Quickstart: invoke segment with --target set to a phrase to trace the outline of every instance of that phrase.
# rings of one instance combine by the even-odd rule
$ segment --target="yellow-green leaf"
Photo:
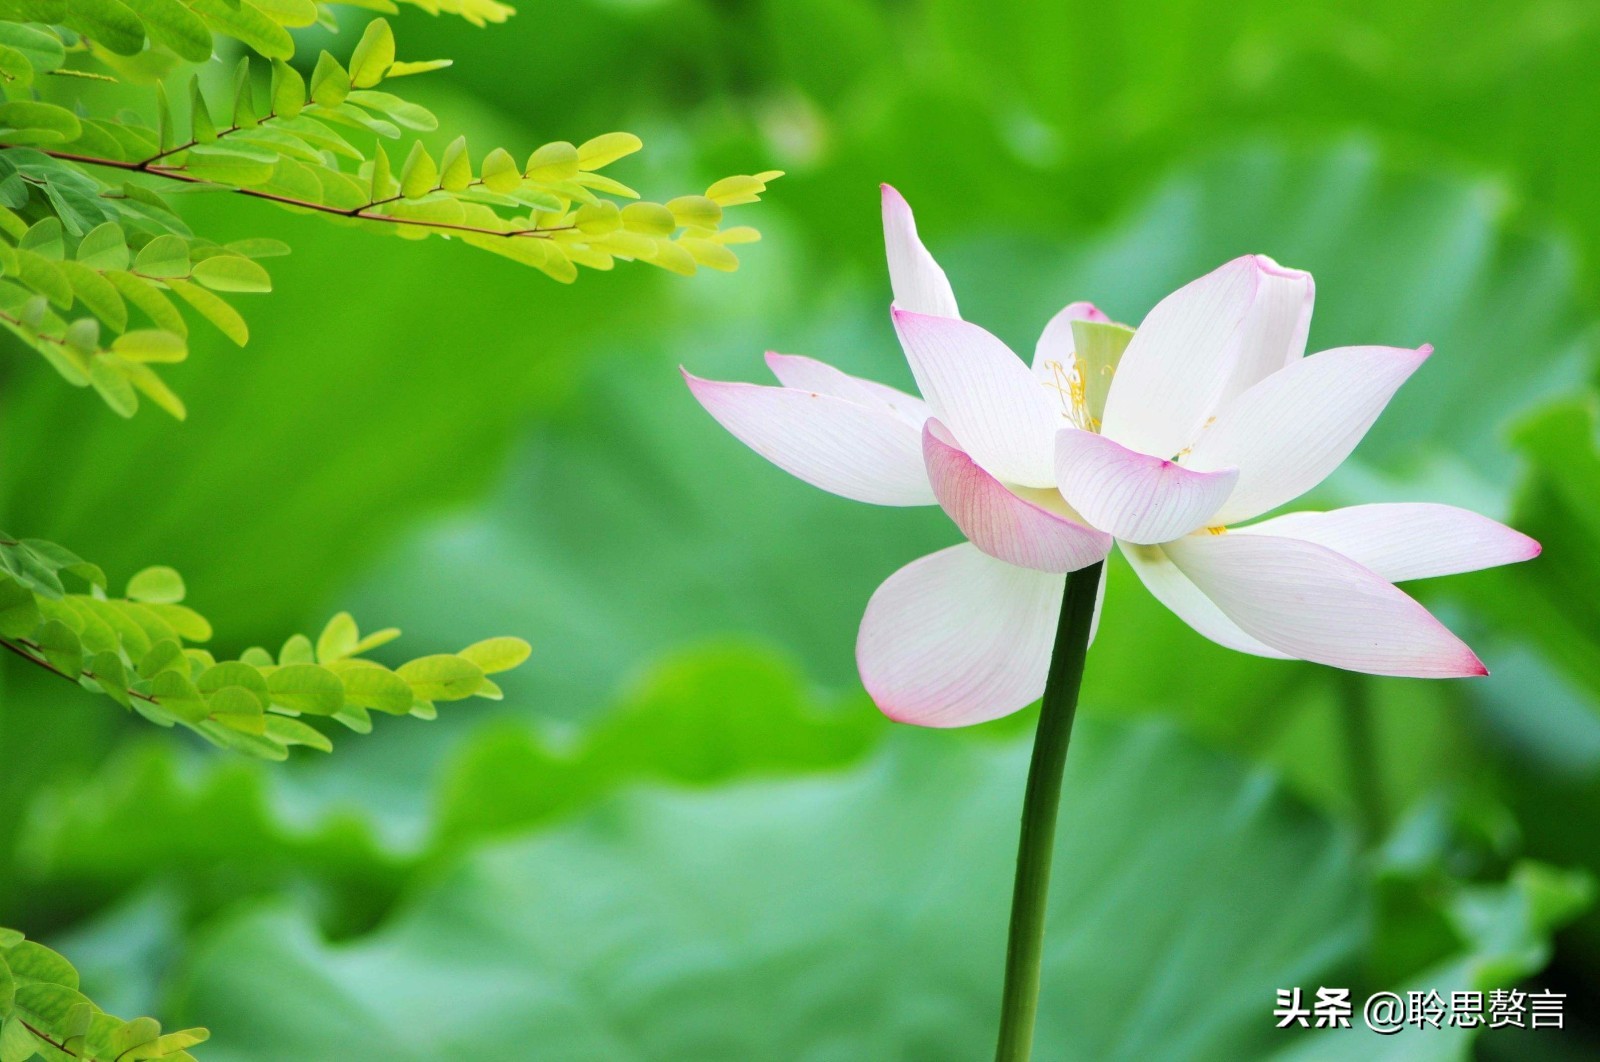
[[[394,35],[386,19],[378,18],[369,22],[350,59],[350,77],[352,86],[356,88],[370,88],[382,81],[396,57]]]
[[[127,585],[126,596],[131,600],[149,603],[173,604],[181,602],[185,598],[186,589],[182,577],[175,569],[165,566],[153,566],[144,569],[133,576]]]
[[[215,255],[195,263],[192,272],[193,279],[213,290],[233,292],[267,292],[271,290],[270,276],[264,268],[251,259],[236,255]]]

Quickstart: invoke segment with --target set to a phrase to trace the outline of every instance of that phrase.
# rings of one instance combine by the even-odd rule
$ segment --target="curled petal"
[[[785,387],[831,395],[874,408],[882,408],[920,430],[930,414],[926,405],[921,399],[875,381],[853,376],[817,360],[802,356],[767,352],[765,359],[770,369]]]
[[[1532,559],[1542,551],[1537,541],[1489,518],[1462,508],[1432,503],[1381,503],[1348,507],[1326,512],[1295,512],[1233,530],[1238,533],[1275,535],[1316,543],[1352,559],[1388,581],[1395,582],[1467,572]]]
[[[1257,295],[1234,341],[1236,347],[1234,367],[1216,402],[1216,409],[1261,380],[1303,357],[1314,303],[1315,288],[1311,273],[1282,267],[1265,255],[1256,255],[1255,259],[1259,269]]]
[[[923,431],[923,448],[928,476],[940,504],[971,542],[987,554],[1009,563],[1048,572],[1066,573],[1103,559],[1111,546],[1111,537],[1013,493],[961,451],[936,420],[929,420]]]
[[[719,423],[756,452],[794,476],[830,492],[859,501],[898,506],[933,504],[935,500],[923,466],[918,430],[892,414],[829,395],[795,389],[701,379],[683,371],[691,392]]]
[[[870,599],[857,640],[857,660],[863,684],[880,709],[893,720],[931,727],[955,727],[987,721],[1020,710],[1043,694],[1065,577],[1022,568],[994,559],[966,542],[921,558],[896,571]]]
[[[976,325],[957,320],[896,310],[892,317],[918,386],[931,409],[971,456],[990,473],[1007,482],[1032,487],[1053,486],[1051,439],[1062,418],[1037,378],[1000,340]]]
[[[1476,676],[1488,673],[1476,655],[1415,600],[1364,566],[1322,545],[1265,534],[1196,535],[1163,545],[1165,552],[1194,585],[1247,634],[1282,652],[1301,659],[1369,674],[1433,678]]]
[[[1239,484],[1219,515],[1219,522],[1230,523],[1255,517],[1310,490],[1342,463],[1368,431],[1399,386],[1425,361],[1433,348],[1351,347],[1328,350],[1296,362],[1249,388],[1220,411],[1215,420],[1200,436],[1184,463],[1193,469],[1239,468]]]
[[[1146,316],[1124,352],[1107,398],[1102,432],[1133,450],[1168,457],[1180,453],[1192,440],[1232,378],[1238,360],[1235,336],[1250,312],[1261,285],[1262,264],[1253,255],[1229,262],[1162,299]]]
[[[1057,480],[1061,493],[1071,507],[1083,515],[1090,524],[1130,543],[1151,544],[1172,540],[1204,526],[1228,497],[1239,475],[1234,469],[1198,473],[1165,459],[1134,452],[1101,435],[1076,429],[1063,429],[1057,435]]]
[[[881,185],[884,234],[894,305],[911,312],[954,318],[960,317],[953,291],[944,272],[919,239],[912,211],[905,199],[892,186]]]

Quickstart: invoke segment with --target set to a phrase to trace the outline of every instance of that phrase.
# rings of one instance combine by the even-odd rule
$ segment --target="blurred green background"
[[[1411,588],[1480,650],[1493,676],[1449,685],[1362,677],[1226,653],[1187,630],[1116,561],[1067,783],[1040,1030],[1041,1059],[1374,1058],[1582,1059],[1600,1054],[1600,636],[1600,467],[1594,393],[1600,252],[1600,9],[1587,2],[969,4],[955,0],[571,0],[483,30],[409,11],[394,20],[403,55],[457,59],[414,91],[482,151],[629,128],[648,144],[617,176],[659,198],[769,166],[789,173],[739,218],[764,230],[738,274],[677,278],[637,265],[562,285],[443,239],[407,244],[219,196],[185,198],[190,224],[217,239],[270,234],[289,241],[272,296],[241,302],[254,336],[242,352],[212,341],[168,376],[192,412],[181,426],[148,411],[125,423],[21,352],[2,363],[3,526],[65,543],[119,579],[152,562],[178,566],[227,650],[270,644],[347,606],[367,625],[400,625],[416,653],[517,633],[536,647],[499,706],[458,705],[433,724],[402,718],[279,766],[218,754],[5,662],[0,717],[0,920],[68,953],[103,1007],[213,1028],[203,1059],[968,1059],[989,1052],[1030,713],[971,731],[929,734],[888,725],[858,690],[851,646],[866,597],[896,567],[959,536],[938,511],[870,509],[822,494],[765,465],[697,409],[675,372],[760,380],[763,349],[805,353],[907,387],[888,318],[876,184],[899,186],[972,318],[1023,351],[1063,303],[1089,298],[1123,321],[1227,257],[1260,251],[1317,275],[1312,345],[1435,343],[1438,352],[1313,505],[1396,499],[1458,502],[1510,521],[1546,543],[1537,563]],[[1565,1029],[1288,1032],[1272,1029],[1275,988],[1518,989],[1565,992]],[[1373,722],[1373,758],[1351,756],[1351,716]]]

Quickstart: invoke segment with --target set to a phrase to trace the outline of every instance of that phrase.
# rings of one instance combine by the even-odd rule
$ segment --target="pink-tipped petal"
[[[935,499],[923,465],[918,429],[889,413],[829,395],[796,389],[700,379],[684,371],[684,377],[693,395],[720,424],[756,452],[794,476],[830,492],[859,501],[897,506],[934,504]]]
[[[915,560],[889,577],[874,593],[866,609],[857,642],[857,661],[863,684],[882,712],[897,721],[932,727],[955,727],[983,722],[1020,710],[1038,698],[1044,689],[1065,577],[1014,566],[987,556],[968,542]]]
[[[1108,323],[1110,318],[1091,303],[1081,301],[1069,304],[1048,322],[1037,341],[1032,366],[1035,375],[1050,385],[1056,384],[1056,372],[1052,365],[1070,366],[1075,347],[1075,342],[1071,327],[1074,320]]]
[[[1236,470],[1196,472],[1168,460],[1135,452],[1101,435],[1068,427],[1057,434],[1057,482],[1064,499],[1092,525],[1130,543],[1155,544],[1177,538],[1206,525],[1231,492],[1238,477]]]
[[[891,186],[884,183],[881,187],[884,234],[894,305],[911,312],[956,318],[960,316],[953,292],[945,273],[926,249],[918,236],[912,211],[905,199]]]
[[[1272,648],[1246,633],[1231,620],[1180,571],[1160,546],[1139,546],[1123,542],[1119,544],[1123,554],[1146,587],[1155,598],[1198,633],[1227,648],[1268,658],[1289,659],[1289,655]]]
[[[1253,518],[1310,490],[1340,465],[1362,439],[1395,392],[1431,353],[1431,346],[1414,350],[1388,347],[1351,347],[1328,350],[1297,361],[1248,389],[1219,411],[1214,423],[1202,431],[1185,463],[1198,470],[1238,467],[1240,483],[1218,516],[1223,524]]]
[[[1257,295],[1235,339],[1237,349],[1235,366],[1216,403],[1216,409],[1261,380],[1303,357],[1305,351],[1315,294],[1314,281],[1310,273],[1280,266],[1268,256],[1256,255],[1259,271]]]
[[[1475,512],[1447,505],[1428,503],[1381,503],[1354,506],[1330,511],[1292,513],[1233,530],[1242,534],[1264,534],[1299,539],[1327,547],[1368,568],[1390,582],[1455,574],[1528,560],[1539,555],[1541,546],[1534,539]]]
[[[1029,487],[1050,487],[1054,483],[1051,440],[1063,417],[1029,368],[997,338],[976,325],[957,320],[896,310],[892,317],[918,387],[932,411],[971,456],[990,473],[1006,482]]]
[[[1111,537],[1014,494],[958,448],[936,420],[929,420],[924,427],[923,448],[928,476],[940,505],[974,545],[989,555],[1012,564],[1048,572],[1063,573],[1081,568],[1104,558],[1111,546]]]
[[[1488,673],[1475,654],[1415,600],[1364,566],[1324,546],[1291,538],[1232,533],[1220,535],[1195,535],[1164,545],[1165,552],[1194,585],[1247,634],[1290,656],[1349,670],[1380,675],[1432,678],[1477,676]]]
[[[1231,261],[1159,301],[1139,325],[1121,359],[1106,400],[1102,432],[1133,450],[1163,456],[1175,456],[1192,440],[1232,378],[1238,360],[1235,336],[1248,316],[1261,286],[1262,267],[1253,255]]]
[[[770,369],[785,387],[830,395],[870,407],[881,407],[919,430],[930,415],[926,404],[921,399],[875,381],[853,376],[824,363],[808,357],[768,352],[765,359]]]

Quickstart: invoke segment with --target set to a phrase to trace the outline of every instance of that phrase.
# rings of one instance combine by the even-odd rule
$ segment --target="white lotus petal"
[[[930,414],[926,405],[921,399],[884,384],[851,375],[824,363],[808,357],[768,352],[765,357],[769,368],[784,386],[831,395],[871,407],[881,407],[920,430]]]
[[[1352,559],[1392,582],[1454,574],[1528,560],[1540,554],[1539,542],[1489,518],[1462,508],[1432,503],[1381,503],[1354,506],[1325,512],[1296,512],[1232,530],[1238,533],[1275,535],[1317,543]]]
[[[1124,540],[1145,545],[1176,539],[1205,525],[1228,497],[1238,477],[1234,469],[1198,473],[1165,459],[1136,453],[1101,435],[1069,427],[1057,434],[1057,482],[1065,501],[1093,526]]]
[[[884,234],[894,305],[911,312],[956,318],[960,316],[952,289],[944,272],[919,239],[911,208],[897,190],[886,184],[881,186]]]
[[[1281,536],[1228,534],[1191,536],[1164,545],[1165,552],[1194,585],[1247,634],[1274,648],[1298,658],[1355,671],[1383,675],[1419,677],[1460,677],[1488,674],[1475,654],[1415,600],[1364,566],[1321,545]]]
[[[1119,364],[1107,398],[1102,433],[1135,451],[1161,456],[1175,456],[1190,443],[1230,381],[1237,361],[1236,333],[1247,317],[1259,289],[1262,268],[1253,255],[1233,260],[1170,294],[1155,306],[1138,327]]]
[[[1272,648],[1244,632],[1231,620],[1180,571],[1160,546],[1141,546],[1123,542],[1118,546],[1145,586],[1156,599],[1201,635],[1227,648],[1264,657],[1290,660],[1289,655]]]
[[[1239,484],[1218,516],[1221,523],[1231,523],[1251,518],[1291,500],[1317,485],[1351,453],[1401,384],[1422,364],[1433,348],[1426,346],[1415,350],[1385,347],[1348,347],[1325,351],[1291,364],[1242,393],[1218,413],[1215,423],[1206,428],[1185,460],[1186,467],[1198,470],[1238,467]]]
[[[863,683],[880,709],[893,720],[934,727],[952,727],[984,722],[1022,709],[1043,694],[1066,577],[1009,565],[965,543],[919,558],[893,574],[874,593],[866,609],[857,641],[857,661]]]
[[[1048,393],[1029,369],[1000,340],[978,326],[958,320],[894,310],[892,317],[918,386],[933,413],[958,440],[961,448],[993,475],[1009,483],[1033,487],[1054,486],[1052,438],[1063,417],[1052,405]]]
[[[922,460],[920,435],[913,426],[889,413],[829,395],[787,388],[700,379],[683,372],[691,392],[719,423],[758,453],[794,476],[837,495],[870,503],[899,506],[933,504],[935,500]]]
[[[1215,408],[1220,408],[1233,397],[1304,356],[1315,295],[1314,281],[1308,272],[1281,267],[1265,255],[1256,255],[1255,259],[1260,271],[1256,296],[1234,341],[1237,347],[1236,362],[1229,380],[1217,398]]]
[[[1009,563],[1049,572],[1063,573],[1081,568],[1104,558],[1111,547],[1111,537],[1014,494],[958,448],[936,420],[929,420],[924,428],[923,447],[928,476],[941,506],[968,538],[983,552]]]

